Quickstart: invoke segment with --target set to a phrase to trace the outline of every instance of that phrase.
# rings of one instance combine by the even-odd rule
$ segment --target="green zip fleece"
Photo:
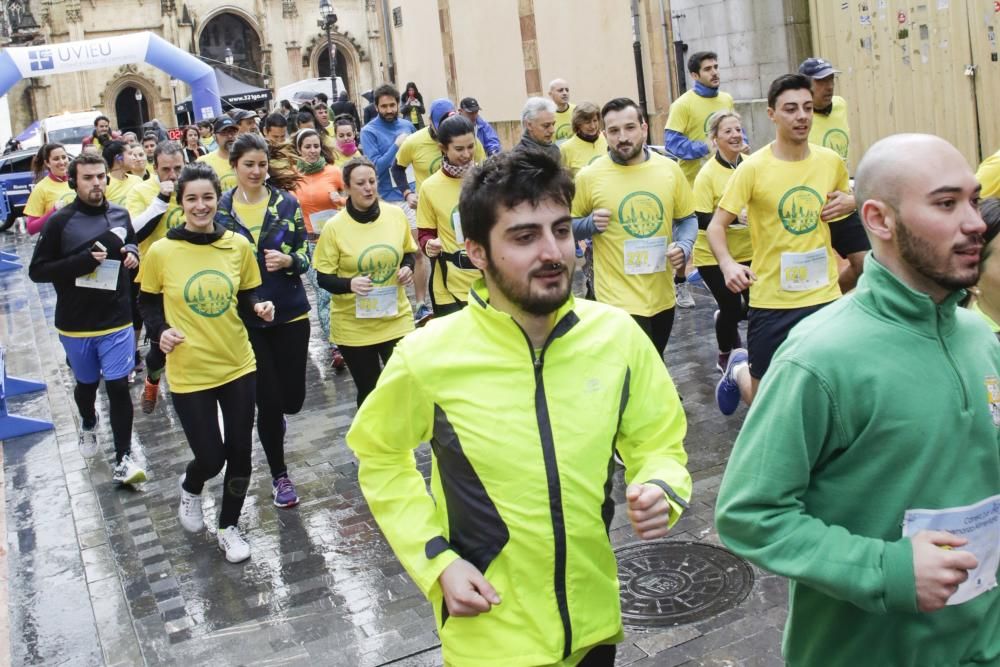
[[[586,647],[621,639],[622,629],[616,563],[607,531],[615,508],[611,497],[614,447],[622,454],[628,481],[653,483],[662,488],[671,507],[671,525],[689,501],[692,487],[682,443],[687,425],[675,388],[652,344],[627,314],[611,306],[571,299],[558,311],[556,326],[538,353],[512,317],[490,307],[481,278],[470,293],[469,307],[406,336],[396,348],[375,389],[362,406],[346,438],[359,460],[359,481],[372,512],[403,565],[433,604],[446,665],[504,667],[577,664]],[[503,603],[478,617],[448,617],[437,578],[459,556],[476,565],[496,589]],[[433,451],[431,495],[415,466],[412,449],[429,440]]]
[[[1000,406],[991,405],[990,393],[1000,378],[1000,345],[977,315],[956,307],[961,291],[939,304],[906,286],[869,254],[858,290],[798,324],[778,351],[738,437],[718,497],[716,524],[725,545],[766,569],[790,578],[790,611],[784,639],[784,657],[791,666],[879,665],[896,667],[1000,664],[1000,589],[995,588],[966,603],[928,614],[917,611],[911,540],[900,537],[906,509],[939,509],[970,505],[1000,492]]]

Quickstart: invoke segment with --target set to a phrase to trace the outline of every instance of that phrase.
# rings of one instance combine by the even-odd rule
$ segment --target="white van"
[[[276,99],[279,102],[287,99],[296,109],[304,103],[311,101],[317,93],[326,93],[330,104],[337,101],[337,96],[332,96],[333,86],[330,77],[317,77],[302,80],[289,84],[278,89]],[[341,77],[336,77],[336,85],[337,95],[346,89]]]
[[[74,157],[82,152],[82,142],[85,137],[93,133],[95,119],[102,114],[99,110],[78,112],[66,112],[62,114],[50,116],[41,122],[44,143],[60,143],[64,145],[67,153]]]

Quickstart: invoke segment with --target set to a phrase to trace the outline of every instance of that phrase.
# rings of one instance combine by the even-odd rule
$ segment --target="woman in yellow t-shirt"
[[[341,169],[347,162],[355,157],[362,155],[357,139],[357,129],[352,118],[347,115],[340,115],[333,120],[334,128],[334,139],[333,150],[334,164]]]
[[[717,260],[711,251],[705,231],[718,205],[727,184],[741,161],[744,142],[740,115],[732,111],[719,111],[710,116],[708,138],[717,151],[701,168],[695,180],[693,191],[699,230],[693,253],[693,263],[717,302],[715,329],[718,346],[717,370],[724,372],[732,350],[743,346],[738,329],[738,323],[746,318],[749,301],[749,290],[734,294],[727,288]],[[735,260],[749,266],[752,255],[752,246],[745,213],[727,229],[727,239],[731,253]]]
[[[125,144],[117,140],[113,140],[103,147],[102,156],[107,164],[109,169],[108,173],[109,179],[105,197],[110,203],[125,207],[128,195],[135,186],[142,182],[141,178],[128,172],[126,164],[126,155],[129,149]]]
[[[401,209],[393,206],[380,207],[375,166],[367,158],[357,158],[347,163],[343,170],[348,196],[346,208],[326,224],[317,243],[314,261],[319,286],[333,293],[331,313],[331,342],[337,343],[357,387],[358,407],[374,388],[382,369],[399,339],[414,329],[412,310],[403,287],[413,284],[412,271],[418,249],[409,229],[409,223]]]
[[[298,157],[297,168],[304,178],[294,191],[300,203],[309,237],[311,252],[315,253],[315,243],[323,227],[343,206],[346,200],[342,195],[344,184],[340,169],[335,164],[335,158],[324,138],[314,129],[303,129],[296,133],[294,143]],[[319,288],[313,266],[307,274],[316,294],[317,315],[326,341],[330,339],[329,318],[331,294],[325,290]],[[342,370],[346,365],[336,345],[330,345],[333,370]]]
[[[981,254],[979,278],[975,287],[970,289],[971,296],[968,305],[971,310],[980,314],[996,335],[1000,339],[1000,237],[1000,198],[983,199],[980,205],[980,213],[987,227],[984,235],[984,246]]]
[[[67,180],[70,159],[62,144],[48,142],[39,149],[32,161],[31,168],[34,175],[35,184],[23,210],[27,220],[26,227],[29,234],[35,234],[39,232],[53,212],[75,199],[75,192],[70,189]]]
[[[179,521],[186,530],[196,532],[204,527],[201,493],[206,482],[226,467],[217,541],[230,563],[246,560],[251,553],[237,526],[251,476],[251,450],[257,365],[240,312],[268,321],[274,320],[274,304],[258,300],[255,289],[262,283],[252,245],[242,236],[224,228],[215,218],[221,189],[217,175],[208,164],[196,163],[185,166],[175,187],[184,215],[185,225],[170,229],[165,237],[153,243],[143,260],[140,307],[150,337],[166,355],[166,370],[174,406],[194,456],[180,479]],[[220,434],[218,412],[221,408],[224,433]]]

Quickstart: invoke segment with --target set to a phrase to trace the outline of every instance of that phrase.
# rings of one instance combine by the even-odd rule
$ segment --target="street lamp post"
[[[231,77],[232,73],[231,69],[234,63],[234,58],[233,53],[230,47],[226,47],[224,54],[224,61],[227,67],[228,73]]]
[[[139,121],[140,121],[138,134],[141,141],[142,132],[142,128],[144,121],[143,116],[142,103],[143,95],[141,90],[137,88],[134,96],[136,101],[139,114]]]
[[[332,90],[331,104],[338,99],[338,94],[336,82],[336,49],[332,36],[334,27],[337,22],[337,15],[329,0],[320,0],[319,5],[319,10],[321,18],[317,25],[325,30],[326,35],[330,67],[330,74]]]

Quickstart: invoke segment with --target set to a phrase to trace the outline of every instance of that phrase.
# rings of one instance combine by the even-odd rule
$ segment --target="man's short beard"
[[[896,237],[896,245],[902,260],[913,270],[946,290],[953,292],[973,286],[978,282],[979,274],[978,269],[971,278],[965,278],[948,274],[931,265],[933,246],[925,240],[910,232],[907,226],[897,212]]]
[[[526,313],[533,315],[548,315],[562,307],[570,297],[572,286],[572,280],[575,267],[570,265],[567,272],[566,289],[561,293],[554,293],[536,297],[531,294],[530,282],[531,278],[530,273],[525,289],[521,290],[519,286],[510,281],[498,270],[489,251],[487,251],[489,263],[485,270],[491,281],[506,299]]]

